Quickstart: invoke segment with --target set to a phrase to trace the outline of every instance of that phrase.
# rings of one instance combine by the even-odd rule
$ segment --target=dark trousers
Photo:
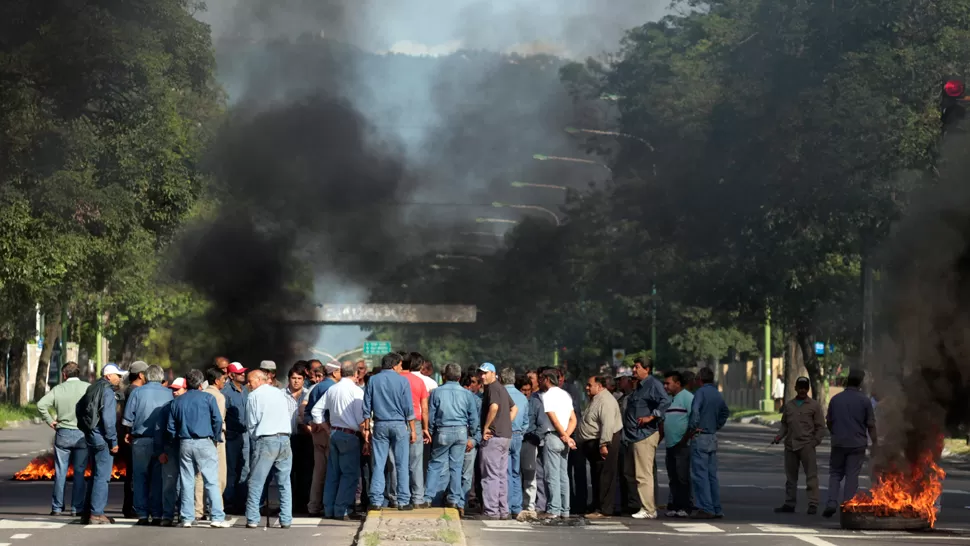
[[[614,514],[617,478],[619,468],[619,454],[621,450],[620,442],[621,432],[613,434],[606,459],[601,456],[599,440],[589,440],[582,443],[583,453],[589,463],[593,496],[590,511],[610,516]]]
[[[567,460],[567,472],[570,479],[570,509],[572,514],[584,514],[587,512],[588,494],[588,480],[587,473],[586,458],[580,449],[575,450],[570,450]]]
[[[669,480],[672,502],[668,505],[667,510],[691,512],[692,508],[690,476],[690,444],[684,443],[675,446],[666,448],[665,462]]]
[[[120,460],[124,461],[126,472],[124,478],[124,490],[123,507],[122,512],[125,517],[136,517],[133,505],[133,461],[131,445],[123,441],[124,436],[119,433],[119,448],[117,456]]]
[[[639,509],[639,502],[635,500],[637,495],[630,495],[631,485],[629,481],[623,478],[621,473],[619,481],[618,493],[620,510],[619,511],[623,513],[636,513]],[[618,469],[625,469],[625,462],[627,455],[627,451],[621,444],[618,457]]]
[[[829,484],[827,504],[827,508],[836,508],[844,502],[853,498],[857,492],[860,474],[865,460],[866,452],[866,447],[848,448],[832,446],[830,455]],[[840,495],[841,483],[844,478],[845,483],[840,502]]]
[[[314,459],[312,437],[302,433],[290,435],[290,444],[292,455],[291,483],[292,505],[292,512],[300,514],[306,513],[309,500],[310,488],[312,484],[313,465]]]

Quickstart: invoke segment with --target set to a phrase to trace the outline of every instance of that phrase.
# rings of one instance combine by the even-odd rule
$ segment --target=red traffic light
[[[945,83],[944,88],[944,92],[947,96],[952,97],[963,97],[965,89],[964,83],[958,80],[950,80]]]

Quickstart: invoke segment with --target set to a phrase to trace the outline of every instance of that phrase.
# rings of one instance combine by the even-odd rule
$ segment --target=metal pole
[[[102,333],[103,323],[102,325],[103,317],[99,306],[98,308],[96,322],[96,351],[95,374],[95,378],[100,377],[103,360],[103,338]]]
[[[654,365],[656,365],[658,359],[657,348],[657,307],[656,298],[657,292],[656,285],[652,284],[651,317],[651,349]]]
[[[766,314],[764,326],[764,370],[763,375],[764,379],[763,386],[764,390],[761,411],[773,411],[774,407],[771,390],[773,381],[771,350],[771,335],[770,308],[766,308]]]

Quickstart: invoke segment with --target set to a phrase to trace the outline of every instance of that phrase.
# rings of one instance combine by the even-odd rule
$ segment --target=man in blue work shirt
[[[865,377],[864,370],[852,369],[848,374],[845,391],[832,397],[827,409],[826,424],[831,434],[831,448],[829,466],[829,484],[827,501],[823,516],[830,517],[834,515],[842,503],[852,499],[857,492],[860,473],[865,459],[866,450],[870,440],[874,446],[877,442],[874,411],[870,400],[860,390]]]
[[[433,438],[431,456],[427,476],[424,503],[440,506],[443,493],[447,490],[444,506],[458,509],[460,514],[464,514],[465,498],[462,488],[462,481],[465,453],[480,439],[479,422],[479,405],[475,396],[458,384],[462,374],[461,367],[457,364],[451,363],[446,365],[443,372],[445,384],[433,390],[430,395],[428,409],[429,429]]]
[[[521,466],[521,454],[524,434],[528,427],[529,415],[529,400],[516,387],[516,376],[514,368],[506,367],[501,370],[501,380],[511,399],[514,406],[520,408],[512,422],[512,435],[509,445],[508,470],[507,482],[508,492],[507,500],[511,518],[517,518],[523,507],[523,496]]]
[[[714,372],[706,367],[698,371],[698,378],[702,385],[694,394],[688,425],[688,429],[693,435],[691,439],[691,484],[694,497],[694,504],[698,509],[690,516],[695,519],[723,518],[723,514],[720,502],[717,469],[717,439],[716,434],[725,424],[729,415],[729,410],[714,382]]]
[[[624,459],[624,476],[631,484],[635,484],[634,499],[630,499],[631,503],[635,500],[639,501],[640,508],[632,517],[639,519],[653,519],[657,518],[655,490],[656,451],[660,440],[659,428],[670,401],[661,382],[652,375],[653,365],[649,359],[637,358],[634,362],[633,373],[637,383],[633,392],[629,394],[623,417],[623,431],[622,442],[626,451]]]
[[[476,464],[478,457],[479,446],[481,443],[481,436],[479,433],[475,438],[469,437],[467,440],[462,472],[462,489],[464,504],[468,505],[475,487],[475,474]],[[481,385],[477,370],[471,373],[463,373],[460,382],[461,387],[472,396],[475,402],[476,415],[480,415],[482,404],[482,398],[479,391]]]
[[[191,370],[186,374],[187,392],[172,402],[167,425],[168,433],[179,441],[181,501],[180,505],[181,527],[191,527],[195,517],[195,477],[197,473],[202,475],[206,496],[210,499],[212,520],[210,526],[216,528],[228,528],[232,526],[232,521],[226,521],[218,477],[218,455],[216,443],[222,442],[222,430],[223,420],[215,398],[200,389],[205,380],[201,370]]]
[[[156,457],[161,464],[162,484],[162,527],[172,527],[178,509],[180,493],[179,488],[180,473],[179,466],[178,439],[169,433],[167,426],[174,400],[187,392],[185,377],[180,377],[175,379],[168,385],[168,389],[172,392],[173,400],[162,406],[156,429],[154,445]]]
[[[310,496],[307,508],[310,516],[319,516],[323,510],[322,502],[324,493],[330,448],[330,440],[331,432],[329,426],[323,426],[325,421],[321,422],[320,426],[313,426],[312,410],[323,397],[325,393],[341,379],[341,368],[334,361],[325,365],[321,365],[317,368],[311,368],[311,373],[314,374],[315,382],[307,396],[307,402],[304,407],[304,421],[312,437],[313,451],[313,467],[311,479]]]
[[[402,356],[396,353],[389,353],[382,358],[381,371],[370,378],[365,389],[363,413],[365,418],[362,429],[365,442],[370,442],[372,455],[372,474],[370,488],[370,509],[378,510],[384,505],[385,473],[389,451],[393,451],[397,480],[397,504],[399,510],[412,510],[409,483],[409,460],[410,444],[416,442],[415,420],[410,384],[402,375]]]
[[[244,510],[246,498],[246,481],[249,471],[249,456],[250,446],[246,423],[246,403],[249,392],[246,386],[246,369],[238,362],[231,362],[227,369],[229,379],[221,391],[225,398],[226,410],[225,428],[226,432],[226,463],[227,473],[226,488],[223,495],[225,509],[231,513],[238,513]]]
[[[517,382],[520,390],[524,396],[528,391],[528,416],[524,438],[523,447],[520,453],[521,467],[521,473],[523,484],[523,508],[516,520],[525,521],[537,518],[539,513],[547,511],[546,501],[544,471],[542,463],[542,456],[543,438],[548,431],[552,430],[552,425],[544,411],[540,397],[541,393],[538,388],[538,377],[546,368],[541,368],[537,371],[530,371],[522,381]]]
[[[102,370],[103,377],[89,387],[77,405],[78,428],[83,431],[92,463],[92,480],[82,519],[83,524],[111,524],[113,520],[105,516],[104,511],[107,502],[109,482],[111,478],[114,454],[118,451],[116,390],[127,373],[114,364],[109,362]]]
[[[133,390],[126,403],[122,424],[129,429],[129,441],[132,450],[133,472],[133,508],[138,518],[137,525],[148,525],[150,515],[152,525],[160,525],[163,517],[162,474],[161,464],[157,456],[155,446],[156,429],[160,424],[159,419],[165,405],[173,400],[172,391],[161,384],[164,379],[164,371],[158,365],[150,365],[145,372],[146,385]]]

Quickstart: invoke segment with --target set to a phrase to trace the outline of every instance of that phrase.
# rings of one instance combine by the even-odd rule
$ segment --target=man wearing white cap
[[[324,394],[341,379],[341,372],[340,365],[335,362],[329,362],[324,367],[326,378],[313,386],[307,398],[307,402],[304,407],[304,422],[309,429],[312,436],[314,451],[314,464],[311,482],[310,496],[307,509],[311,516],[321,515],[323,508],[322,504],[330,447],[330,429],[326,422],[315,424],[312,415],[312,411],[315,405],[322,399]]]
[[[83,431],[92,463],[92,479],[89,497],[86,501],[82,523],[109,524],[114,522],[104,514],[108,493],[108,484],[111,478],[114,454],[118,451],[117,421],[115,389],[120,385],[123,378],[127,373],[111,362],[103,368],[103,377],[89,387],[77,405],[78,428]]]

